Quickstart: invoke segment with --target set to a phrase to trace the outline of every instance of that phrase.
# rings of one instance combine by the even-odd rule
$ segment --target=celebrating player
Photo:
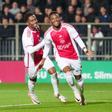
[[[40,29],[38,25],[38,22],[35,15],[32,13],[28,12],[26,15],[26,20],[27,26],[24,30],[22,37],[22,42],[25,55],[24,58],[25,67],[27,68],[27,71],[29,75],[28,86],[29,92],[29,96],[30,96],[33,103],[35,104],[39,104],[40,102],[37,97],[35,93],[34,94],[34,89],[36,82],[37,77],[37,73],[40,68],[38,68],[38,65],[41,59],[42,59],[43,53],[42,47],[43,47],[45,43],[44,44],[44,39],[41,43],[40,40]],[[51,80],[54,91],[54,95],[62,102],[66,102],[66,101],[65,97],[60,94],[58,89],[57,74],[53,64],[49,58],[47,57],[43,67],[44,68],[51,74]]]
[[[93,55],[93,52],[88,50],[83,42],[80,37],[78,33],[74,28],[74,27],[69,24],[65,23],[61,23],[59,15],[55,12],[51,12],[51,14],[49,16],[50,21],[52,26],[47,30],[44,36],[46,45],[45,46],[44,51],[43,58],[40,64],[40,66],[42,66],[48,55],[50,48],[51,45],[50,44],[52,43],[54,47],[54,54],[59,67],[65,74],[66,81],[67,81],[69,85],[72,89],[75,97],[75,100],[81,104],[79,105],[84,105],[85,103],[85,99],[83,93],[83,80],[81,74],[81,64],[79,56],[78,50],[74,41],[75,40],[88,57]],[[74,79],[73,81],[74,76],[77,81],[77,83],[80,89],[80,91],[78,90],[76,85],[74,83]]]

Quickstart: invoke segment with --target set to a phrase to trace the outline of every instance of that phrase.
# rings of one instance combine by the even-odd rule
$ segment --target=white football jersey
[[[74,41],[75,40],[82,49],[85,47],[86,47],[82,40],[81,39],[78,33],[73,26],[70,25],[65,23],[62,23],[61,26],[62,27],[58,30],[53,29],[52,25],[46,32],[44,36],[45,40],[45,42],[48,48],[47,49],[51,48],[49,47],[51,43],[53,44],[55,51],[55,57],[61,57],[71,59],[75,59],[75,60],[79,59],[79,55],[78,50]],[[48,55],[48,51],[50,50],[45,50],[44,53],[43,57],[46,57]]]
[[[42,58],[43,52],[43,50],[41,49],[37,51],[33,50],[34,51],[36,51],[31,53],[32,49],[35,49],[33,47],[39,44],[40,42],[40,32],[38,31],[33,31],[28,27],[27,26],[24,30],[22,37],[22,42],[25,56],[24,57],[24,62],[26,67],[37,65]],[[44,45],[43,43],[42,47]]]

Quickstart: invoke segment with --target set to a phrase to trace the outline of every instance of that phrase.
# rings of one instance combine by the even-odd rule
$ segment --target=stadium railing
[[[94,57],[93,57],[89,59],[85,56],[82,50],[78,47],[81,59],[84,60],[112,60],[112,36],[108,37],[109,36],[104,36],[104,38],[99,38],[101,37],[97,38],[91,37],[91,29],[93,25],[102,27],[107,26],[111,23],[99,23],[101,24],[89,23],[82,24],[70,23],[74,25],[72,26],[75,26],[81,36],[81,37],[86,44],[89,49],[92,49],[92,42],[95,41],[95,53]],[[0,58],[1,62],[3,60],[22,60],[24,55],[22,47],[22,39],[21,41],[23,29],[27,26],[26,25],[21,23],[22,24],[18,23],[20,24],[14,24],[15,28],[15,33],[13,37],[4,37],[6,38],[0,36]],[[49,26],[49,24],[40,23],[41,28],[43,33],[46,31]],[[53,48],[50,53],[50,57],[53,57]],[[98,45],[101,44],[101,46]],[[43,35],[42,36],[43,38]]]

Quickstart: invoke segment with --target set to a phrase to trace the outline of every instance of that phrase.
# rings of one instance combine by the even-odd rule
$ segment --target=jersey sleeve
[[[76,30],[72,25],[68,24],[67,23],[66,27],[68,31],[70,36],[72,39],[76,39],[77,37],[78,36],[79,36],[78,32]]]
[[[67,26],[69,34],[72,39],[76,41],[82,50],[87,49],[85,44],[84,43],[76,30],[72,25],[69,25]]]
[[[29,46],[26,48],[28,53],[32,54],[33,53],[39,50],[45,45],[45,41],[44,40],[42,41],[38,44],[34,46]]]
[[[51,39],[50,33],[48,33],[44,35],[45,44],[51,44],[51,42],[50,37]]]
[[[27,30],[26,32],[26,29],[23,33],[23,43],[25,48],[29,46],[33,46],[33,41],[32,37],[31,32]]]
[[[34,52],[39,50],[45,45],[45,41],[44,40],[42,41],[38,44],[34,46],[33,43],[33,38],[31,33],[30,32],[26,32],[28,33],[22,35],[24,36],[23,39],[24,37],[23,42],[24,46],[27,52],[30,54],[34,53]]]
[[[44,49],[43,52],[44,50],[43,54],[43,58],[46,58],[48,56],[51,46],[50,34],[48,33],[49,34],[45,34],[44,36],[45,44]]]

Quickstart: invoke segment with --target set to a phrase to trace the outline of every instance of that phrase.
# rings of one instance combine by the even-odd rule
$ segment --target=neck
[[[61,28],[61,24],[58,26],[53,26],[53,29],[58,30]]]
[[[37,31],[39,30],[33,27],[27,26],[33,31]]]

